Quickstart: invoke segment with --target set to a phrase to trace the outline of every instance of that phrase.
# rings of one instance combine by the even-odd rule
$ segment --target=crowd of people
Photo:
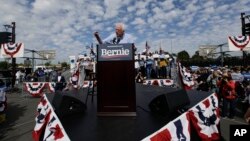
[[[221,114],[222,118],[227,118],[234,119],[236,112],[237,105],[241,104],[243,108],[241,110],[246,113],[245,116],[246,121],[249,122],[250,117],[249,119],[248,109],[250,106],[250,78],[249,78],[243,75],[250,73],[250,69],[239,67],[234,67],[230,68],[226,67],[219,67],[217,68],[201,68],[195,71],[190,70],[194,83],[193,89],[200,91],[209,91],[217,93],[218,96],[221,109]]]
[[[140,71],[141,76],[146,79],[170,79],[171,77],[171,70],[173,63],[173,59],[169,54],[165,53],[164,53],[161,49],[160,52],[150,53],[147,55],[143,54],[145,53],[139,54],[138,53],[135,57],[135,69],[137,75]]]

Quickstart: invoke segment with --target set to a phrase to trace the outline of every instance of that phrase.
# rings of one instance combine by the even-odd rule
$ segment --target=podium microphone
[[[100,37],[98,32],[95,32],[94,35],[96,38],[99,44],[103,44],[103,43]]]

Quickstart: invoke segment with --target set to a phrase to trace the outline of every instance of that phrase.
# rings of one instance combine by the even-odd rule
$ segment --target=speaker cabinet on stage
[[[69,115],[85,113],[83,112],[86,110],[86,106],[83,101],[79,100],[75,95],[66,93],[61,91],[57,91],[54,95],[52,102],[52,104],[58,117],[61,118]]]
[[[184,90],[180,90],[176,91],[160,95],[155,98],[149,103],[149,107],[152,113],[154,113],[163,116],[171,116],[171,114],[176,113],[178,109],[179,110],[190,104],[190,101],[186,91]]]
[[[136,116],[136,104],[135,85],[135,81],[134,58],[134,53],[133,44],[100,44],[97,49],[97,96],[98,116]]]

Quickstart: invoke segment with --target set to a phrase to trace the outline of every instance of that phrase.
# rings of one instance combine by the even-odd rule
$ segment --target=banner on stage
[[[132,44],[100,44],[98,48],[98,61],[125,61],[132,60],[134,59],[132,46],[134,45]]]

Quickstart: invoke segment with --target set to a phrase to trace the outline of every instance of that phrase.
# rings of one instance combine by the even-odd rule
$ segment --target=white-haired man
[[[114,44],[129,43],[134,43],[134,41],[131,35],[127,33],[125,33],[125,25],[122,23],[116,23],[115,28],[115,33],[112,34],[103,40],[103,43]]]

